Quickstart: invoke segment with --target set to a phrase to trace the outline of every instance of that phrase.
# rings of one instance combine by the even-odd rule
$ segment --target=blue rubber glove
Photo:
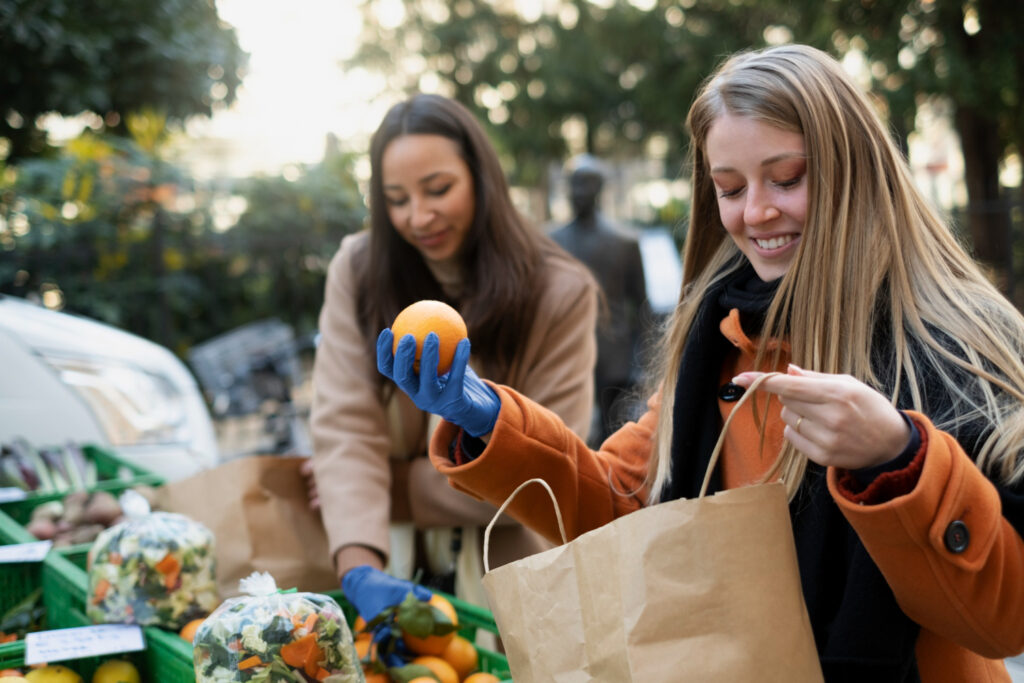
[[[461,427],[472,436],[479,437],[492,432],[500,410],[500,399],[494,391],[480,379],[468,364],[470,353],[469,339],[462,339],[457,345],[451,369],[444,375],[438,378],[439,337],[431,331],[425,338],[421,358],[419,375],[414,369],[416,346],[415,337],[407,334],[399,342],[396,352],[392,356],[393,338],[392,330],[385,328],[377,340],[377,369],[407,394],[420,409],[440,416],[446,420]]]
[[[403,601],[410,591],[421,601],[429,601],[432,595],[429,589],[406,580],[397,578],[367,565],[360,565],[346,572],[342,580],[342,590],[347,600],[352,604],[363,619],[369,622],[387,608],[397,605]]]

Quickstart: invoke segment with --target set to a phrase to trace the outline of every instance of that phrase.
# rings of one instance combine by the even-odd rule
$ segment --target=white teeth
[[[772,238],[767,240],[763,239],[754,239],[755,243],[762,249],[776,249],[784,245],[789,243],[795,239],[795,235],[787,235],[785,236]]]

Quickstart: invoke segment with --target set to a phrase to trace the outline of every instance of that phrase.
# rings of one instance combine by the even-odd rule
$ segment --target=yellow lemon
[[[140,683],[140,676],[135,666],[131,663],[124,660],[112,659],[104,662],[98,667],[92,678],[92,683]]]
[[[58,665],[49,665],[38,669],[35,669],[27,673],[24,678],[32,683],[82,683],[83,680],[79,674],[72,670],[64,666]]]

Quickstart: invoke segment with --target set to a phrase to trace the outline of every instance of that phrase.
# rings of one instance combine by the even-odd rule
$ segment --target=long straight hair
[[[428,298],[446,300],[458,309],[466,321],[474,352],[499,379],[512,365],[524,331],[531,328],[540,294],[546,286],[545,254],[563,254],[553,242],[526,222],[513,205],[504,173],[495,150],[476,118],[460,103],[438,95],[418,94],[391,107],[371,139],[370,220],[368,255],[356,260],[362,267],[359,273],[359,321],[371,350],[379,330],[390,325],[397,313],[412,302]],[[462,294],[459,301],[449,300],[420,253],[399,234],[389,219],[383,190],[382,159],[387,146],[398,137],[413,134],[439,135],[454,141],[471,174],[475,199],[475,212],[472,225],[458,254]]]
[[[684,281],[679,304],[668,324],[661,364],[662,416],[671,416],[677,373],[695,315],[705,293],[739,251],[722,227],[705,152],[708,132],[719,116],[730,113],[803,135],[807,157],[808,212],[800,246],[769,308],[757,355],[758,366],[769,359],[768,340],[788,338],[793,363],[820,372],[849,374],[890,396],[894,406],[901,395],[911,403],[900,407],[921,410],[928,403],[920,388],[925,382],[946,394],[953,409],[938,417],[937,427],[950,430],[981,421],[991,427],[975,450],[976,463],[992,477],[1009,484],[1024,480],[1024,364],[1024,318],[989,282],[915,185],[908,166],[872,104],[832,57],[811,47],[790,45],[737,54],[723,63],[703,84],[688,114],[693,190],[689,226],[684,251]],[[648,479],[652,500],[671,477],[671,419],[661,419],[657,428],[655,453]],[[792,498],[806,471],[807,460],[787,442],[767,478],[781,478]]]

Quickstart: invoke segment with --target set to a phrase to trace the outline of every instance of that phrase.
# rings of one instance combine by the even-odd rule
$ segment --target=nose
[[[746,203],[744,207],[744,220],[747,225],[752,226],[757,226],[777,218],[781,215],[779,210],[774,206],[769,193],[761,189],[752,188],[748,190]]]
[[[410,226],[414,229],[420,229],[429,225],[433,217],[433,212],[429,202],[425,198],[419,197],[412,197],[409,203],[410,208],[409,221]]]

